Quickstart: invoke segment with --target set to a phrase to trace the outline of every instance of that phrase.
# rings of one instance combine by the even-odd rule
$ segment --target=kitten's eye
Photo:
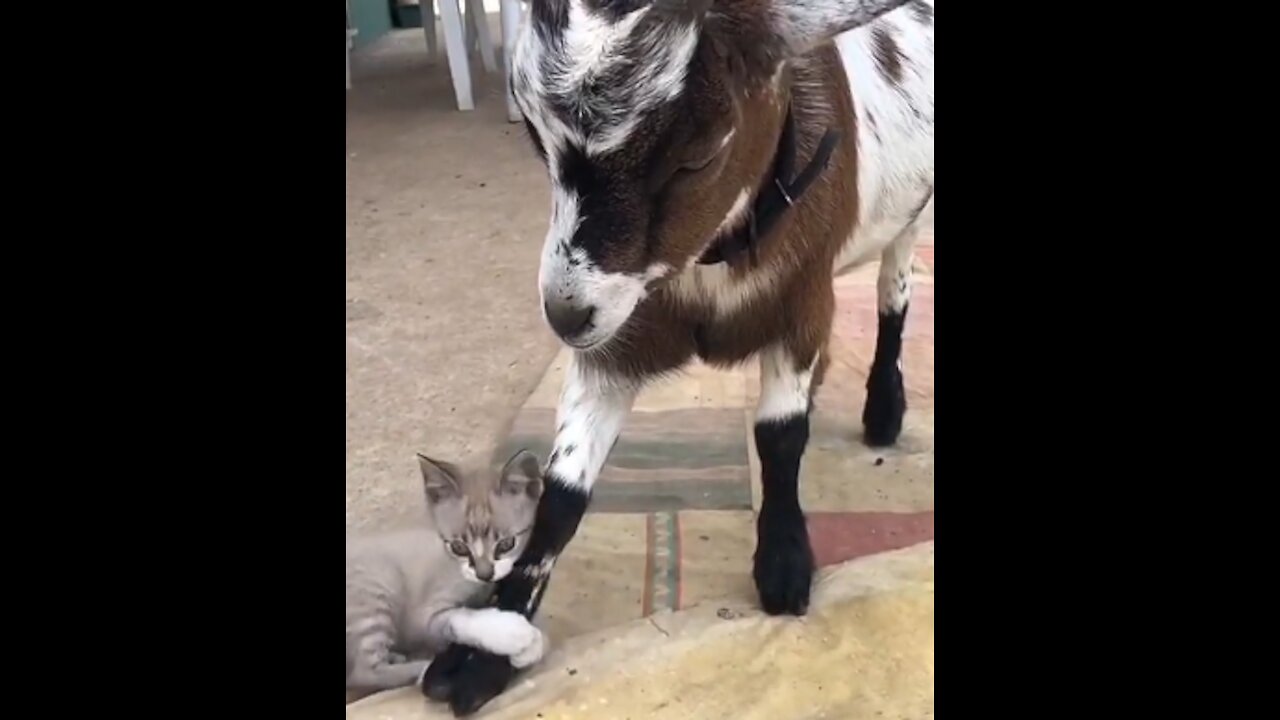
[[[508,537],[503,539],[496,545],[495,552],[495,557],[509,552],[514,548],[515,542],[515,537]]]
[[[449,548],[452,553],[460,557],[465,557],[469,555],[470,551],[467,545],[460,540],[454,540],[449,543]]]

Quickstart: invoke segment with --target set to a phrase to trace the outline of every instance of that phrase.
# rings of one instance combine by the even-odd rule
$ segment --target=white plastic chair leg
[[[446,52],[458,107],[460,111],[474,111],[469,61],[466,50],[459,0],[439,0],[440,17],[443,28]]]
[[[518,31],[522,15],[523,6],[520,0],[500,0],[500,18],[501,22],[504,69],[504,80],[507,114],[509,122],[517,123],[521,121],[522,117],[511,90],[511,83],[512,63],[514,42]]]
[[[464,0],[462,9],[465,35],[465,42],[467,50],[469,54],[473,53],[478,54],[478,51],[476,27],[472,13],[469,0]]]
[[[436,17],[434,5],[434,0],[421,0],[420,6],[421,15],[428,53],[429,60],[434,63],[439,59],[439,42],[436,27]]]
[[[470,24],[477,37],[482,63],[487,73],[494,73],[498,72],[495,49],[490,32],[484,7],[483,0],[467,0],[467,13]]]
[[[346,65],[346,90],[352,89],[351,72],[351,53],[353,46],[353,37],[357,35],[358,30],[351,25],[349,1],[346,4]]]

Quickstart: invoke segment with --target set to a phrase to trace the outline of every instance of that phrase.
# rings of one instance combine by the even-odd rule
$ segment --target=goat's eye
[[[496,557],[511,551],[514,547],[515,543],[515,537],[508,537],[499,541],[495,548],[495,557]]]
[[[454,554],[460,557],[465,557],[469,555],[470,551],[467,545],[460,540],[455,539],[449,543],[449,550]]]
[[[708,157],[700,160],[683,164],[680,168],[680,171],[688,173],[697,172],[707,168],[718,156],[720,152],[716,152]]]

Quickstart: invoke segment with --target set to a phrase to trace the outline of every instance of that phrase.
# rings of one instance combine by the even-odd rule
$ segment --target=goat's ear
[[[864,25],[885,14],[916,0],[761,0],[760,2],[716,3],[707,16],[706,25],[711,40],[721,54],[728,55],[741,70],[757,77],[771,77],[780,63],[806,53],[842,33]]]
[[[460,479],[461,475],[459,469],[453,464],[433,459],[419,453],[417,456],[424,483],[424,489],[428,500],[432,505],[449,498],[461,496]]]
[[[842,33],[867,24],[885,14],[916,0],[770,0],[772,7],[772,23],[789,56],[803,54]]]

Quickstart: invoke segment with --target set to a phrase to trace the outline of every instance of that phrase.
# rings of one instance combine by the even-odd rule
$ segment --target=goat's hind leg
[[[905,230],[883,251],[877,283],[878,328],[874,357],[866,386],[867,394],[862,416],[865,443],[873,447],[894,445],[900,435],[907,406],[902,371],[902,339],[912,288],[912,260],[918,229],[914,224]]]

